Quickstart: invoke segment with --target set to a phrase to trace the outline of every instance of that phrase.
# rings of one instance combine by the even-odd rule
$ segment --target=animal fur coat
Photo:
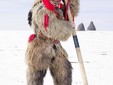
[[[28,46],[26,52],[26,62],[28,67],[27,70],[27,85],[43,85],[43,79],[45,75],[48,68],[49,68],[54,81],[54,84],[57,85],[71,85],[72,79],[72,68],[71,64],[68,60],[68,55],[61,45],[60,42],[61,41],[65,41],[71,36],[73,32],[73,28],[71,22],[64,20],[64,18],[63,11],[59,8],[55,8],[56,13],[55,13],[52,11],[47,9],[47,8],[41,0],[36,0],[33,5],[31,11],[32,15],[30,20],[31,24],[31,26],[34,30],[34,32],[35,34],[30,36]],[[77,0],[71,0],[70,4],[71,10],[71,11],[75,17],[76,16],[78,12],[79,6],[79,1]]]

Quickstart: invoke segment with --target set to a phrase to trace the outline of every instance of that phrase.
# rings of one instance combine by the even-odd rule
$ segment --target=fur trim
[[[55,55],[55,50],[53,48],[53,44],[50,44],[45,41],[44,43],[44,41],[40,41],[36,39],[34,40],[30,43],[29,42],[28,47],[26,53],[26,63],[29,65],[34,67],[38,70],[47,69],[49,66],[51,62],[51,60]]]
[[[36,24],[37,24],[40,30],[43,34],[49,38],[55,39],[56,41],[56,39],[61,40],[63,41],[68,39],[71,35],[72,34],[73,28],[70,22],[68,21],[61,20],[57,19],[56,15],[51,11],[48,10],[44,7],[37,12],[38,8],[38,6],[36,6],[33,10],[33,24],[35,22],[34,26]],[[47,29],[49,30],[47,31],[45,30],[43,24],[42,24],[44,19],[44,15],[47,13],[49,17],[49,25]],[[62,11],[61,14],[63,15]]]
[[[38,4],[39,4],[43,1],[41,0],[35,0],[33,5],[32,8],[33,8]]]
[[[80,1],[78,0],[71,0],[70,7],[71,11],[75,17],[76,16],[77,16],[79,12],[80,6]]]

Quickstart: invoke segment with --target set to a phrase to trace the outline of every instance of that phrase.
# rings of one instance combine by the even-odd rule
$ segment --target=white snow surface
[[[81,50],[83,61],[84,59],[84,64],[87,77],[89,85],[113,85],[113,32],[107,31],[82,31],[84,32],[77,31],[77,34]],[[26,69],[27,67],[25,63],[25,51],[27,47],[27,42],[29,35],[33,33],[32,31],[0,31],[0,85],[26,85]],[[73,78],[72,81],[73,79],[72,85],[83,85],[83,81],[82,80],[79,66],[76,54],[76,51],[73,42],[73,41],[71,36],[68,41],[62,43],[63,46],[67,52],[69,56],[69,60],[72,62],[73,70],[73,75],[72,73]],[[44,85],[53,85],[53,81],[49,71],[48,71],[44,79]]]

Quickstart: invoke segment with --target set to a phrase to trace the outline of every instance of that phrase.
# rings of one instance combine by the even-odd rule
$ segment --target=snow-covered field
[[[82,55],[84,62],[86,72],[89,84],[90,85],[113,85],[113,32],[107,31],[98,31],[90,32],[92,31],[87,31],[85,32],[77,32],[78,37],[81,49]],[[32,31],[0,31],[0,85],[26,85],[26,71],[25,56],[25,52],[27,45],[27,40]],[[75,62],[76,63],[72,63],[73,67],[73,84],[71,85],[83,85],[80,71],[77,59],[76,52],[74,47],[72,38],[71,38],[66,42],[64,42],[62,43],[64,48],[65,48],[69,55],[69,59],[71,62]],[[44,85],[53,85],[53,83],[49,70],[44,80],[45,81]]]

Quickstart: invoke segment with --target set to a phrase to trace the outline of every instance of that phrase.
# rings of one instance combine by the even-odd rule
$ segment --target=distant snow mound
[[[91,21],[87,29],[88,30],[96,31],[96,29],[94,23]]]
[[[83,23],[81,23],[80,25],[79,23],[77,30],[80,31],[85,31],[85,28]]]

